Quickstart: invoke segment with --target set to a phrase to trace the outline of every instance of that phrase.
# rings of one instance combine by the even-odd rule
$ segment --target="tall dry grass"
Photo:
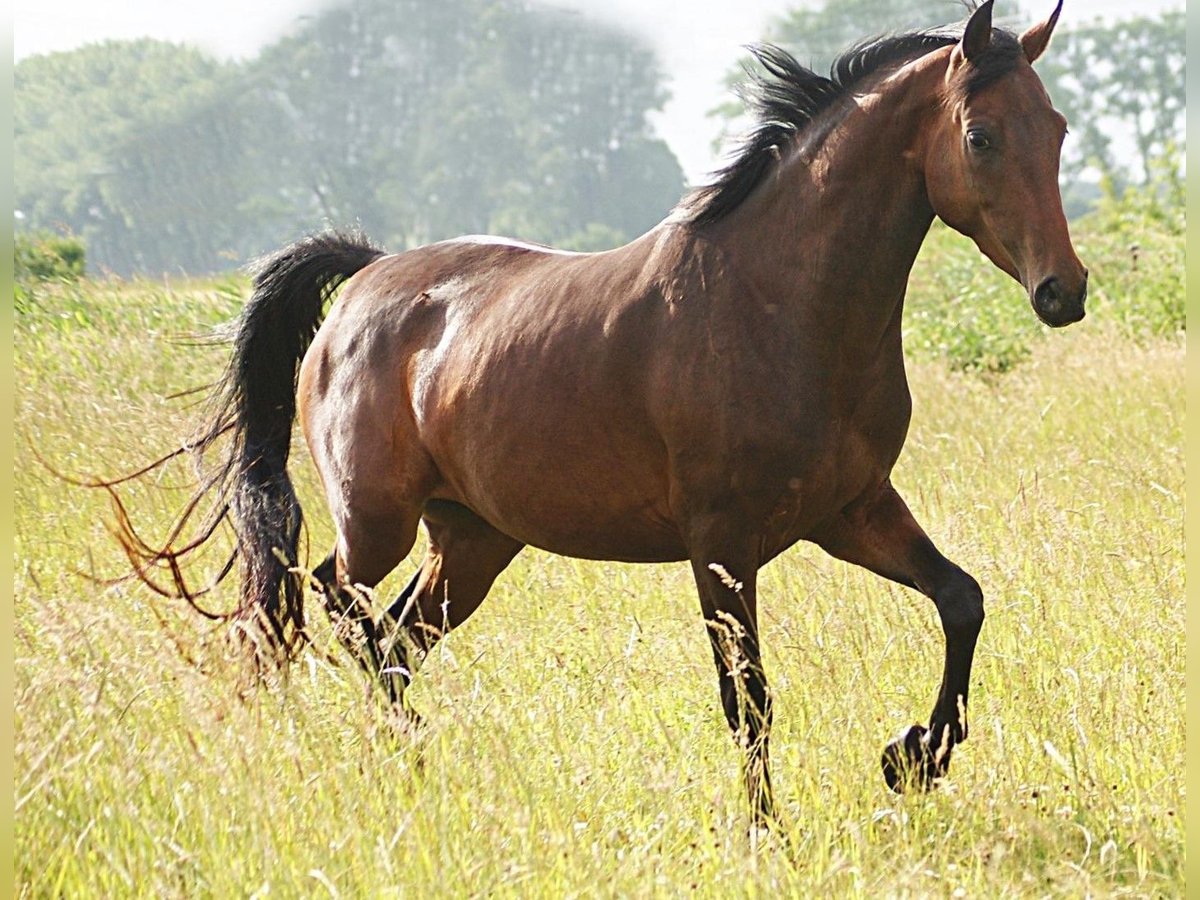
[[[104,588],[85,576],[122,573],[124,562],[105,529],[105,498],[55,480],[33,455],[68,473],[118,474],[169,448],[187,429],[188,409],[161,397],[214,375],[219,354],[168,345],[168,336],[223,319],[236,301],[207,287],[137,285],[48,292],[17,324],[16,765],[17,884],[22,896],[319,896],[500,895],[911,896],[1180,895],[1183,881],[1183,345],[1181,339],[1128,340],[1093,320],[1037,342],[1028,361],[990,382],[927,361],[913,366],[914,427],[894,479],[941,548],[983,584],[989,608],[974,675],[971,740],[956,753],[951,779],[931,795],[892,796],[879,777],[878,752],[895,729],[928,716],[940,674],[942,639],[932,603],[800,545],[766,568],[760,586],[767,668],[775,693],[774,774],[784,825],[779,836],[751,851],[736,753],[723,723],[703,625],[687,567],[599,565],[524,551],[474,618],[440,645],[413,688],[426,727],[398,736],[370,701],[360,672],[340,658],[327,626],[316,626],[317,645],[281,684],[239,696],[240,670],[204,621],[127,584]],[[147,532],[163,529],[187,477],[178,469],[128,498]],[[312,475],[301,455],[295,462],[317,556],[331,539]]]

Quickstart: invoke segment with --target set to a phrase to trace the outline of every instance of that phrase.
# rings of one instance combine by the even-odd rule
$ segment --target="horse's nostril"
[[[1055,277],[1048,277],[1038,285],[1033,294],[1032,303],[1034,310],[1044,323],[1053,327],[1061,327],[1081,320],[1084,316],[1084,299],[1086,295],[1086,282],[1069,295],[1064,290],[1062,283]]]
[[[1034,295],[1034,300],[1039,312],[1053,314],[1061,308],[1063,301],[1062,291],[1057,278],[1051,277],[1043,281],[1037,288]]]

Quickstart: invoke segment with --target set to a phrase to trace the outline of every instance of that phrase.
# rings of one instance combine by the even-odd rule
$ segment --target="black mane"
[[[715,181],[692,191],[683,202],[686,220],[699,226],[720,220],[743,201],[760,182],[794,137],[805,132],[820,115],[848,96],[871,75],[909,62],[936,50],[959,42],[962,26],[875,37],[851,47],[836,59],[827,78],[801,65],[788,51],[765,42],[748,48],[766,74],[747,71],[749,82],[739,91],[757,122],[742,142],[734,158],[715,174]],[[994,28],[991,47],[972,64],[963,88],[967,97],[1011,70],[1022,56],[1019,42],[1012,33]]]

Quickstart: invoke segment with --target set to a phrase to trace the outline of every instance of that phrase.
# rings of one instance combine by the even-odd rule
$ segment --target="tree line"
[[[246,62],[220,61],[194,48],[149,39],[106,43],[22,60],[15,68],[14,165],[18,229],[75,234],[85,242],[92,271],[197,274],[230,269],[303,233],[329,225],[358,226],[394,250],[472,231],[502,233],[579,249],[611,247],[650,228],[686,189],[680,165],[647,120],[667,99],[654,51],[642,40],[584,17],[509,0],[348,0],[320,13]],[[1167,164],[1180,165],[1184,135],[1184,28],[1180,11],[1059,29],[1038,71],[1072,128],[1063,153],[1064,198],[1072,215],[1086,210],[1100,192],[1099,177],[1116,188],[1144,183]],[[771,22],[765,35],[817,69],[826,69],[837,52],[872,32],[937,26],[954,14],[945,4],[914,0],[826,0],[794,9]],[[731,133],[738,129],[741,108],[731,101],[713,111]],[[1035,13],[1015,10],[1002,23],[1021,29]]]
[[[671,208],[685,187],[675,155],[650,130],[646,117],[667,99],[653,51],[632,36],[568,13],[527,6],[515,0],[352,0],[315,17],[247,62],[221,62],[195,49],[155,40],[110,42],[23,60],[15,67],[15,179],[19,227],[73,232],[84,239],[93,271],[199,273],[228,269],[303,232],[327,225],[356,226],[395,249],[463,233],[498,232],[590,250],[615,245],[649,228]]]

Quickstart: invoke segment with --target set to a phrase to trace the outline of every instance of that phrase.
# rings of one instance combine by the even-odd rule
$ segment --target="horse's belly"
[[[472,491],[438,490],[437,496],[464,504],[502,532],[526,544],[560,555],[579,558],[628,562],[663,562],[687,559],[687,553],[677,527],[652,500],[638,500],[593,488],[585,494],[568,490],[556,492],[544,483],[525,484],[509,476],[497,479],[497,485]]]
[[[637,563],[658,563],[684,560],[689,557],[682,541],[673,529],[662,529],[656,522],[631,518],[619,529],[569,531],[554,531],[541,527],[522,538],[529,545],[557,554],[575,558]]]

